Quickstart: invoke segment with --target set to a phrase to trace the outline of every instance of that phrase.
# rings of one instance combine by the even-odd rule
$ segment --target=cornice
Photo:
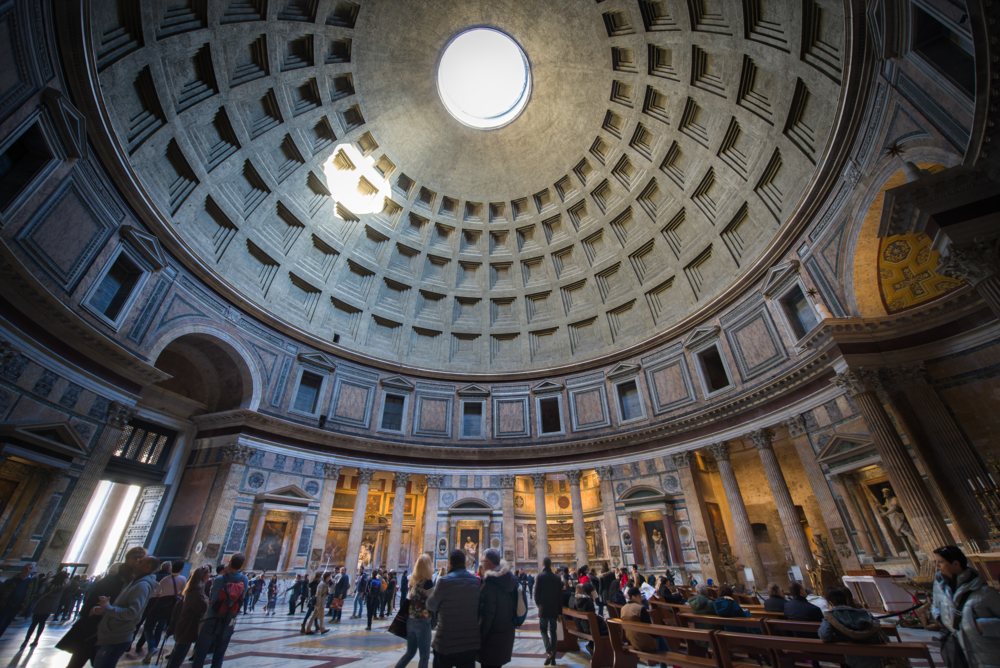
[[[261,308],[246,298],[198,257],[173,230],[143,186],[128,161],[127,152],[112,130],[109,111],[102,98],[92,51],[87,36],[91,34],[89,1],[55,0],[57,31],[68,87],[72,91],[75,103],[87,118],[87,130],[96,152],[126,201],[172,255],[179,258],[190,271],[223,298],[266,325],[300,342],[343,359],[395,373],[446,380],[506,381],[540,379],[548,376],[578,373],[634,358],[682,336],[690,330],[716,316],[753,288],[786,254],[822,208],[841,179],[859,126],[863,119],[876,62],[864,34],[866,27],[860,0],[851,0],[847,12],[849,22],[844,72],[835,124],[813,177],[788,218],[765,250],[719,294],[683,320],[645,340],[608,354],[574,363],[541,369],[496,373],[455,372],[393,363],[333,344],[303,330]]]

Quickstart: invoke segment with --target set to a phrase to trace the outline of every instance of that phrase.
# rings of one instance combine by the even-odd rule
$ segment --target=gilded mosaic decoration
[[[938,274],[935,270],[939,262],[939,253],[931,249],[932,239],[924,233],[892,236],[882,239],[878,262],[881,293],[884,305],[889,313],[894,313],[938,297],[960,286],[962,282]]]

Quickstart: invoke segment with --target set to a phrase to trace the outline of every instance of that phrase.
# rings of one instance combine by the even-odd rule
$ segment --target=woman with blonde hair
[[[167,668],[179,668],[186,658],[191,646],[197,641],[200,629],[200,622],[208,610],[209,599],[205,592],[205,585],[211,578],[213,569],[209,566],[202,566],[195,570],[187,582],[183,592],[183,601],[180,607],[180,611],[173,628],[174,645]]]
[[[408,596],[409,604],[407,623],[407,650],[397,663],[395,668],[405,668],[419,650],[419,668],[427,668],[429,659],[431,636],[431,613],[426,607],[426,601],[434,586],[432,578],[433,574],[430,557],[425,554],[418,558],[412,574]]]

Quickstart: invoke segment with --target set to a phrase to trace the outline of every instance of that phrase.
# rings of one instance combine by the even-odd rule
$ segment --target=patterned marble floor
[[[303,618],[301,613],[288,617],[286,605],[283,614],[265,616],[261,608],[239,620],[225,660],[227,668],[271,668],[280,662],[282,668],[335,668],[351,664],[351,668],[392,668],[405,651],[405,643],[387,632],[390,619],[374,621],[372,632],[365,631],[366,619],[349,619],[351,609],[345,605],[345,616],[341,624],[326,624],[331,631],[325,635],[305,636],[298,634]],[[18,618],[0,639],[0,667],[38,667],[64,668],[69,656],[53,646],[72,623],[56,622],[47,627],[37,647],[19,650],[29,624]],[[543,644],[538,631],[537,612],[532,603],[527,620],[517,634],[510,668],[542,668],[544,660]],[[590,657],[585,651],[558,654],[558,665],[568,668],[590,668]],[[912,631],[903,629],[902,634],[904,641],[932,643],[932,652],[937,666],[943,665],[933,639],[936,634],[925,631]],[[142,666],[143,653],[129,653],[117,664],[123,667]],[[416,668],[416,658],[409,665]]]

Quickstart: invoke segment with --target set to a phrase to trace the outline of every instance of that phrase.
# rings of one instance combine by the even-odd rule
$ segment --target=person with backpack
[[[194,571],[183,591],[183,601],[180,607],[179,615],[173,625],[174,646],[171,652],[166,668],[179,668],[186,658],[192,644],[197,641],[199,633],[199,625],[209,606],[209,599],[204,590],[204,584],[212,580],[212,570],[210,566],[202,566]]]
[[[317,633],[324,634],[329,631],[324,624],[327,597],[329,593],[329,589],[330,573],[323,573],[321,581],[318,585],[314,599],[314,605],[310,616],[302,625],[300,633],[310,635]],[[315,626],[315,631],[312,630],[311,626]]]
[[[212,650],[211,668],[220,668],[234,630],[236,620],[249,589],[249,581],[242,571],[246,559],[243,553],[232,554],[229,562],[221,574],[214,579],[209,597],[209,608],[203,625],[198,635],[192,660],[192,668],[203,668],[207,654]]]
[[[184,600],[182,596],[187,580],[181,573],[185,564],[184,560],[176,560],[171,565],[171,575],[160,580],[147,605],[146,621],[144,625],[144,632],[148,651],[141,663],[148,665],[157,651],[162,633],[170,621],[174,606]]]
[[[502,560],[499,550],[492,548],[485,551],[482,558],[484,573],[479,605],[480,633],[479,661],[483,668],[496,668],[510,662],[516,633],[516,621],[519,598],[518,584],[506,562]]]
[[[366,589],[365,602],[367,609],[367,630],[371,631],[372,620],[376,615],[381,604],[382,591],[383,587],[383,579],[379,571],[375,570],[367,584]]]

